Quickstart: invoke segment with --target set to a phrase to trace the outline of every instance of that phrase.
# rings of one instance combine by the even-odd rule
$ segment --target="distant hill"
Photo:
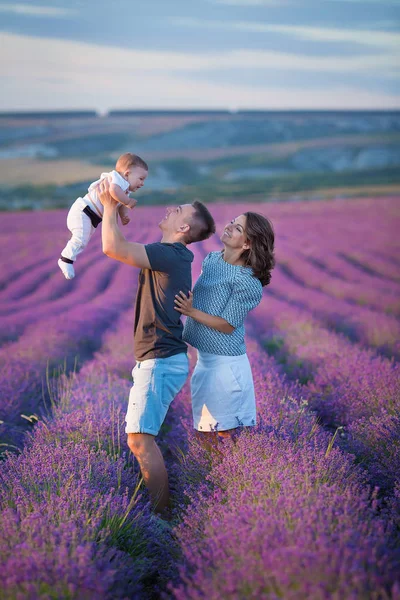
[[[138,201],[156,204],[199,197],[207,202],[244,199],[262,201],[297,198],[298,194],[315,197],[393,193],[400,192],[400,111],[269,111],[131,110],[111,110],[106,117],[92,111],[17,112],[0,114],[0,210],[67,207],[80,195],[84,195],[90,182],[98,178],[101,172],[111,170],[120,154],[129,151],[137,153],[149,163],[150,169],[145,187],[138,195]]]
[[[400,111],[392,110],[285,110],[281,111],[277,110],[239,110],[235,111],[219,109],[210,109],[206,110],[194,109],[113,109],[107,112],[106,116],[110,117],[145,116],[225,116],[231,115],[276,117],[293,115],[314,116],[362,115],[366,116],[377,115],[399,115]],[[10,111],[0,112],[0,119],[45,119],[101,117],[104,116],[95,110],[81,110],[61,111],[56,110],[52,111]]]
[[[88,110],[89,111],[30,111],[0,112],[0,119],[24,119],[22,120],[31,119],[58,119],[81,118],[94,117],[99,116],[96,110],[92,111]]]

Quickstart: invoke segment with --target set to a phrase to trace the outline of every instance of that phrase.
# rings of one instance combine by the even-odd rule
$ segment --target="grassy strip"
[[[276,177],[231,183],[208,179],[204,184],[198,181],[191,185],[186,185],[178,190],[158,191],[142,191],[140,201],[144,205],[158,205],[172,202],[179,198],[179,202],[192,201],[194,197],[210,203],[217,201],[237,201],[260,202],[271,200],[277,201],[298,200],[298,195],[307,196],[311,195],[325,198],[337,195],[375,195],[380,189],[387,193],[398,193],[400,184],[400,171],[395,168],[364,171],[351,171],[339,174],[329,173],[299,173]],[[0,210],[56,209],[70,206],[74,198],[83,193],[90,182],[80,182],[69,186],[57,186],[53,185],[39,186],[26,185],[2,190],[0,198]]]

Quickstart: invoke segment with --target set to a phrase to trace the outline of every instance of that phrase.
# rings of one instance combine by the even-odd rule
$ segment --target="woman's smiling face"
[[[222,234],[220,238],[224,245],[228,246],[232,248],[240,248],[244,246],[247,241],[246,230],[246,216],[242,214],[235,218],[228,224],[226,225]]]

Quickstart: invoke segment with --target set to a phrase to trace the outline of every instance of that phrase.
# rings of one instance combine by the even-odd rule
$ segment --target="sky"
[[[140,0],[115,0],[111,3],[103,0],[43,0],[13,3],[0,1],[0,111],[91,109],[104,113],[112,109],[291,109],[400,109],[400,0]]]

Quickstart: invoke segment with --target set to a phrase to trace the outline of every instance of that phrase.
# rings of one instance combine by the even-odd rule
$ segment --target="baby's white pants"
[[[88,205],[82,198],[78,198],[73,204],[68,212],[67,221],[67,226],[72,235],[72,236],[61,253],[62,257],[75,261],[77,256],[84,250],[95,230],[88,215],[83,212],[83,209]]]

